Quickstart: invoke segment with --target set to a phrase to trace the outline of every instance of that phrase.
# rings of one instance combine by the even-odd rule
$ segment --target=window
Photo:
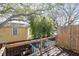
[[[15,26],[13,26],[13,35],[17,35],[17,27]]]

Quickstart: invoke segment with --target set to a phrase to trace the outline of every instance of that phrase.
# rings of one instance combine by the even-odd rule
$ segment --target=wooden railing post
[[[40,38],[40,56],[42,56],[42,45],[43,41],[42,43],[42,38]]]
[[[3,55],[4,56],[6,56],[6,42],[5,44],[4,42],[3,47],[5,47],[5,49]]]
[[[6,46],[7,45],[3,44],[1,49],[0,50],[0,56],[6,56],[6,49],[5,51],[6,47]]]

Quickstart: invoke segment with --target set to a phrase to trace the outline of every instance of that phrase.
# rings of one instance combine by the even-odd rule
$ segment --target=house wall
[[[12,28],[11,27],[2,27],[0,28],[0,43],[2,43],[4,41],[4,42],[13,42],[13,41],[19,41],[19,40],[27,40],[27,37],[28,35],[27,35],[28,29],[24,27],[20,27],[17,29],[17,35],[15,36],[13,35]],[[2,42],[1,41],[2,41]]]

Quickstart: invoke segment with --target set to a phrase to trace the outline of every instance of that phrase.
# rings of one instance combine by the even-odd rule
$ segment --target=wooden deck
[[[48,47],[44,49],[43,48],[41,52],[43,53],[41,55],[40,51],[36,51],[36,52],[28,56],[42,56],[40,55],[45,56],[69,56],[69,54],[62,50],[62,49],[55,46],[52,46]]]

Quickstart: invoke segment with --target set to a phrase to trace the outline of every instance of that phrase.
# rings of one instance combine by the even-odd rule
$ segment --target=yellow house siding
[[[10,27],[4,27],[0,28],[0,43],[1,41],[10,42],[22,40],[27,40],[27,28],[23,27],[19,27],[17,30],[17,35],[15,35],[17,36],[13,35],[12,28]]]

